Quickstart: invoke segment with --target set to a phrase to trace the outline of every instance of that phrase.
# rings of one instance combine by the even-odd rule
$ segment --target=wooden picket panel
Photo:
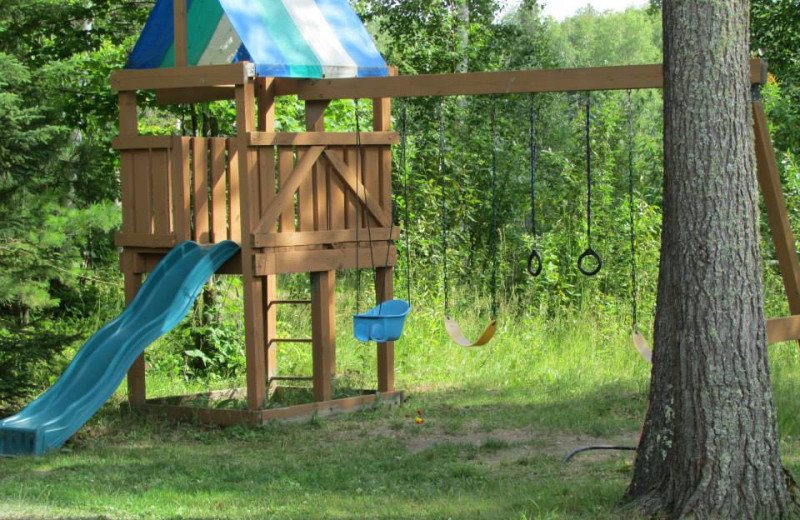
[[[141,139],[141,145],[160,144],[158,148],[135,149],[131,140],[121,151],[124,222],[121,243],[147,244],[147,236],[153,236],[152,247],[162,246],[170,236],[178,242],[189,238],[205,244],[229,239],[242,242],[237,141],[229,138],[173,137],[168,139]],[[362,161],[359,165],[356,146],[292,146],[260,145],[248,147],[256,156],[257,177],[251,202],[256,215],[276,214],[275,226],[256,232],[260,236],[270,233],[301,233],[364,229],[367,225],[364,215],[369,215],[369,225],[376,229],[387,225],[389,214],[387,188],[390,165],[390,150],[382,145],[362,146]],[[267,211],[288,181],[295,192],[281,197],[284,206]],[[298,164],[310,165],[303,175],[290,180]],[[317,159],[303,158],[313,150]]]
[[[226,147],[227,143],[225,138],[213,138],[209,140],[211,146],[210,157],[211,173],[210,177],[211,181],[210,189],[211,201],[210,209],[211,215],[211,227],[210,234],[212,242],[219,242],[228,238],[227,178],[226,171]]]
[[[204,138],[192,138],[192,175],[193,197],[192,201],[193,209],[193,216],[194,228],[193,239],[199,243],[210,243],[210,231],[209,227],[210,215],[208,200],[208,140]]]
[[[363,161],[361,171],[361,181],[368,192],[377,198],[374,199],[378,205],[381,205],[380,186],[379,174],[380,170],[380,160],[379,149],[375,147],[362,147]],[[364,221],[364,226],[376,227],[380,224],[371,216],[366,211],[363,215]],[[369,223],[365,220],[369,217]]]
[[[173,219],[173,227],[176,238],[179,242],[192,238],[191,231],[190,174],[190,151],[191,139],[186,137],[173,137],[172,158],[170,169]]]
[[[348,190],[345,190],[345,229],[355,229],[360,226],[361,219],[359,217],[358,206],[356,196]],[[354,164],[357,157],[357,154],[355,148],[344,147],[342,150],[344,163],[348,165]]]
[[[229,191],[228,196],[229,218],[229,231],[228,238],[241,244],[242,238],[241,203],[240,178],[239,169],[238,144],[236,139],[228,139],[227,143],[228,161],[228,183]],[[257,197],[251,200],[253,204],[258,204]]]
[[[258,158],[259,190],[257,197],[260,204],[262,221],[276,212],[276,208],[266,209],[279,197],[283,205],[277,208],[278,229],[264,220],[254,232],[260,235],[277,232],[284,233],[355,229],[358,221],[364,229],[367,223],[361,218],[356,219],[356,212],[365,209],[372,215],[371,227],[380,227],[388,221],[389,215],[388,207],[390,198],[381,192],[382,187],[388,187],[389,181],[385,178],[390,175],[391,157],[384,157],[383,145],[366,147],[362,152],[370,158],[362,165],[357,163],[357,153],[355,147],[311,146],[286,146],[259,145],[249,147],[254,149]],[[291,179],[296,166],[304,162],[305,155],[315,148],[325,151],[301,178]],[[295,193],[281,195],[281,191],[288,183]],[[367,200],[367,206],[362,209],[362,200]],[[362,180],[356,179],[356,168]],[[275,192],[276,174],[278,188]]]
[[[170,156],[167,149],[150,150],[151,160],[152,205],[153,211],[153,228],[154,234],[159,235],[169,234],[172,228],[171,223],[170,187],[169,170]]]
[[[326,161],[326,170],[328,201],[329,215],[329,230],[342,230],[346,229],[346,192],[343,181],[334,173],[332,165]],[[341,149],[337,149],[337,153],[341,154]]]
[[[123,215],[122,222],[122,227],[123,233],[132,234],[135,232],[135,212],[134,187],[135,181],[134,158],[135,152],[131,151],[121,151],[120,167],[122,199],[122,211]]]
[[[134,214],[135,228],[134,232],[140,234],[148,234],[152,233],[152,214],[151,183],[150,150],[141,150],[133,152],[134,172],[133,184],[134,200]]]
[[[298,190],[297,195],[298,200],[297,207],[297,211],[298,231],[314,231],[314,215],[313,172],[310,176],[302,182]],[[297,162],[300,163],[308,149],[307,147],[301,147],[296,149],[295,153],[297,157]]]
[[[265,208],[271,203],[275,196],[276,184],[276,172],[275,163],[276,159],[275,148],[272,146],[259,147],[257,154],[258,158],[259,196],[260,208]]]
[[[279,187],[283,188],[294,168],[294,151],[292,147],[288,147],[280,146],[278,150]],[[279,218],[280,233],[296,231],[295,216],[295,206],[293,204],[291,209],[282,211]]]

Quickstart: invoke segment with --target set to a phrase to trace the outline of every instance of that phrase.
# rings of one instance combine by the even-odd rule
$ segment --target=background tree
[[[672,517],[777,518],[789,515],[789,492],[779,453],[775,409],[771,390],[764,321],[752,123],[748,57],[748,2],[718,0],[705,2],[665,2],[663,10],[664,42],[664,140],[665,158],[662,244],[652,377],[649,408],[629,495],[651,512],[665,509]]]

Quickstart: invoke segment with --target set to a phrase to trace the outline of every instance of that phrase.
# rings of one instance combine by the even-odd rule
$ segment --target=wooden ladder
[[[273,345],[281,343],[312,343],[312,338],[279,338],[268,338],[266,346],[267,349]],[[313,381],[313,376],[271,376],[267,382],[270,386],[273,382],[280,381]],[[303,300],[271,300],[268,304],[267,309],[274,305],[311,305],[311,300],[301,299]]]

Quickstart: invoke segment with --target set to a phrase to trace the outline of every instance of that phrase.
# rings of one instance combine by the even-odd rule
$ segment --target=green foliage
[[[133,2],[43,1],[10,0],[0,5],[0,222],[0,296],[0,365],[5,377],[0,396],[0,406],[6,405],[20,393],[49,381],[51,374],[64,366],[58,353],[71,348],[76,337],[85,338],[90,331],[84,328],[88,315],[106,316],[91,303],[103,301],[108,290],[95,291],[94,285],[108,283],[118,289],[119,280],[111,231],[119,225],[117,157],[108,144],[117,131],[115,97],[107,85],[109,72],[123,64],[131,38],[147,9]]]

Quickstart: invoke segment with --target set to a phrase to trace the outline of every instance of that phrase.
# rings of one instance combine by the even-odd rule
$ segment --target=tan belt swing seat
[[[445,328],[451,339],[457,344],[465,348],[480,347],[489,343],[495,335],[497,328],[497,320],[492,320],[474,343],[467,339],[457,322],[447,315],[444,320]]]

